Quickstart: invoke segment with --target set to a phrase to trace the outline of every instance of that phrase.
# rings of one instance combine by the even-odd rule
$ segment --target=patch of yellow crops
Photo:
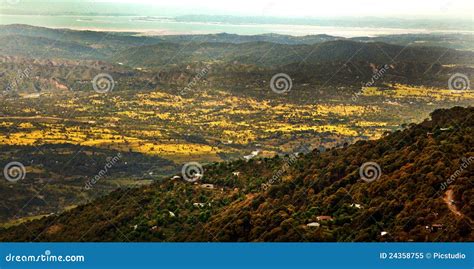
[[[357,132],[343,125],[329,125],[313,126],[305,125],[285,124],[279,124],[275,127],[271,127],[265,131],[270,132],[277,132],[290,133],[300,131],[305,131],[326,132],[330,132],[339,134],[344,135],[353,136],[357,135]]]
[[[458,91],[447,89],[440,89],[423,87],[407,86],[408,85],[395,84],[392,89],[382,89],[375,87],[369,87],[363,88],[363,96],[388,96],[396,98],[413,98],[425,100],[434,100],[439,101],[447,99],[455,100],[459,98],[466,99],[474,99],[474,91]]]
[[[12,145],[28,145],[50,143],[68,143],[114,149],[126,152],[131,151],[162,156],[177,161],[194,159],[219,160],[218,153],[236,153],[240,150],[228,146],[212,147],[188,138],[200,138],[209,141],[244,145],[260,143],[272,150],[278,147],[286,147],[290,150],[301,142],[299,136],[305,136],[306,141],[317,138],[312,133],[330,133],[328,137],[357,137],[362,135],[372,138],[380,137],[385,131],[397,126],[399,122],[380,122],[380,114],[387,104],[401,110],[403,102],[391,98],[400,98],[434,99],[474,98],[472,92],[455,93],[451,91],[401,85],[393,85],[394,90],[384,90],[374,87],[363,89],[363,96],[387,96],[390,103],[370,105],[362,103],[354,103],[350,98],[302,104],[296,104],[278,99],[260,100],[244,96],[236,96],[231,93],[218,90],[204,90],[181,97],[158,90],[147,92],[134,93],[128,96],[87,93],[78,96],[68,95],[63,102],[55,102],[56,115],[38,115],[32,108],[27,116],[12,115],[0,119],[0,127],[13,129],[13,133],[0,135],[0,143]]]
[[[362,127],[382,127],[387,126],[387,123],[385,122],[379,122],[363,121],[359,121],[355,122],[355,125]]]

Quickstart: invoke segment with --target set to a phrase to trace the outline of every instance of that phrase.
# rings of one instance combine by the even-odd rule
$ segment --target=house
[[[443,224],[433,224],[429,226],[424,227],[427,229],[431,231],[432,232],[436,232],[442,230],[443,230],[444,226]]]
[[[195,207],[202,208],[206,205],[203,203],[193,203],[194,208]]]
[[[214,185],[212,184],[202,184],[201,187],[203,188],[210,189],[214,189]]]
[[[382,236],[388,235],[388,232],[384,231],[383,231],[379,234]]]
[[[243,157],[244,159],[248,161],[255,157],[254,155],[247,155]]]
[[[453,127],[450,127],[446,128],[440,128],[440,131],[449,131],[453,129]]]
[[[175,214],[173,212],[169,211],[169,216],[171,217],[175,217]]]
[[[233,172],[233,175],[238,177],[240,174],[240,172]]]
[[[317,222],[312,222],[310,223],[309,223],[305,226],[310,227],[320,227],[320,224]]]
[[[260,150],[255,150],[257,151],[251,151],[253,152],[249,155],[244,156],[243,158],[248,161],[251,159],[252,159],[257,156],[260,152]]]
[[[319,221],[331,221],[334,219],[330,216],[318,216],[317,219]]]
[[[206,206],[211,207],[211,203],[206,203],[208,204],[204,203],[193,203],[193,206],[199,208],[204,208]]]
[[[255,150],[257,151],[252,151],[251,155],[257,156],[260,152],[260,150]]]

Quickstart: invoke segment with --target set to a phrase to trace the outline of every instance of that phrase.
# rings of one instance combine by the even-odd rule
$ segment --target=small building
[[[256,156],[252,155],[247,155],[243,157],[244,159],[248,161],[254,158]]]
[[[350,208],[351,207],[356,208],[358,209],[361,209],[363,207],[359,204],[351,204]]]
[[[247,155],[243,157],[244,159],[248,161],[252,159],[260,154],[260,150],[255,150],[257,151],[252,151],[250,155]]]
[[[257,151],[252,151],[251,155],[257,156],[258,154],[259,156],[260,150],[255,150]]]
[[[312,222],[310,223],[309,223],[305,226],[310,227],[320,227],[320,223],[316,222]]]
[[[199,208],[204,208],[206,205],[206,203],[193,203],[193,206]],[[209,205],[210,207],[210,202]]]
[[[388,232],[384,231],[383,231],[379,234],[382,236],[388,235]]]
[[[212,184],[201,184],[202,189],[203,188],[210,189],[214,189],[214,185]]]
[[[331,221],[334,219],[330,216],[318,216],[317,219],[319,221]]]
[[[200,208],[204,207],[205,204],[203,203],[193,203],[193,206],[196,207],[202,207]]]
[[[449,131],[453,129],[453,127],[449,127],[445,128],[440,128],[440,131]]]
[[[240,172],[233,172],[233,175],[238,177],[240,174]]]
[[[426,229],[431,231],[432,232],[436,232],[442,230],[443,230],[444,226],[445,225],[439,224],[431,224],[433,225],[425,226]]]

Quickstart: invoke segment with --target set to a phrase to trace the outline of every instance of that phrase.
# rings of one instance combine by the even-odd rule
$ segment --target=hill
[[[460,52],[452,49],[472,50],[472,35],[439,34],[419,35],[414,34],[404,35],[391,35],[375,37],[359,37],[348,39],[340,37],[325,35],[291,36],[274,34],[254,35],[217,34],[199,35],[146,36],[133,32],[112,32],[78,31],[66,29],[53,29],[17,24],[0,26],[0,40],[4,45],[0,51],[0,55],[11,56],[26,56],[36,58],[98,59],[119,62],[125,61],[131,65],[140,65],[143,60],[145,66],[159,66],[165,64],[189,63],[189,61],[201,61],[220,60],[232,62],[237,61],[249,64],[268,65],[285,65],[303,61],[307,64],[334,61],[347,61],[354,55],[353,61],[361,60],[376,63],[389,63],[393,60],[404,62],[409,61],[433,64],[439,57],[442,64],[451,64],[472,63],[473,54],[468,52]]]
[[[164,43],[125,50],[111,59],[114,63],[119,61],[131,66],[161,67],[170,65],[185,64],[196,62],[204,62],[221,61],[231,63],[237,63],[269,67],[274,67],[298,63],[310,64],[355,61],[363,61],[378,64],[389,64],[393,62],[415,62],[419,64],[425,63],[432,64],[438,62],[442,64],[471,64],[474,60],[474,53],[454,50],[438,47],[427,47],[390,45],[385,43],[368,43],[340,40],[311,45],[291,45],[263,42],[254,42],[237,44],[229,43],[201,43],[197,42],[185,43]]]
[[[12,25],[8,25],[0,26],[0,36],[21,36],[24,38],[28,37],[32,40],[36,39],[49,40],[51,45],[52,44],[67,42],[87,47],[91,50],[98,51],[109,56],[121,50],[132,47],[155,44],[161,41],[156,37],[150,37],[136,36],[136,33],[124,32],[125,33],[89,31],[81,31],[66,29],[54,29],[18,24],[14,24]],[[40,55],[34,57],[45,58]]]
[[[25,223],[18,226],[0,230],[0,241],[474,241],[472,222],[474,218],[472,180],[474,172],[471,164],[474,160],[473,144],[474,108],[456,108],[437,110],[431,114],[431,119],[390,134],[376,141],[361,141],[351,145],[322,152],[315,150],[304,155],[300,154],[270,158],[208,164],[203,170],[204,177],[195,184],[183,180],[171,179],[157,180],[154,184],[140,188],[121,189],[90,204],[80,206],[68,212]],[[373,173],[361,174],[372,180],[362,180],[360,170],[368,164],[375,163]]]
[[[11,56],[19,56],[43,59],[55,59],[59,58],[72,59],[102,59],[106,56],[99,51],[89,47],[76,43],[56,40],[40,37],[34,37],[19,35],[8,35],[6,36],[0,36],[0,44],[3,44],[0,48],[0,55]]]

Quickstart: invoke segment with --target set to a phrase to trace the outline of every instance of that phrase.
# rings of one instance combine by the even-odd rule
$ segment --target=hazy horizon
[[[136,1],[124,0],[91,0],[87,1],[69,0],[43,0],[39,1],[27,0],[1,0],[2,6],[0,10],[0,14],[29,14],[52,13],[81,13],[142,15],[167,16],[200,15],[217,16],[264,16],[286,18],[339,18],[344,17],[357,18],[366,17],[412,19],[422,18],[441,19],[472,20],[472,12],[474,8],[474,2],[467,0],[449,0],[417,1],[401,0],[393,2],[370,0],[355,1],[345,0],[321,1],[295,0],[291,2],[275,0],[241,0],[238,5],[230,5],[224,1],[208,0],[198,1],[184,0],[176,1],[164,0],[157,2],[149,0],[140,0]]]
[[[0,0],[0,25],[17,24],[24,24],[52,28],[65,28],[79,30],[137,32],[155,35],[207,34],[226,33],[244,35],[254,35],[271,33],[296,36],[325,34],[344,37],[374,36],[400,34],[461,33],[472,34],[472,15],[473,5],[472,1],[459,0],[455,1],[442,0],[413,2],[406,0],[394,2],[382,2],[371,0],[365,0],[356,2],[347,0],[319,1],[295,0],[290,3],[285,1],[251,0],[241,0],[238,5],[230,5],[224,1],[206,0],[197,2],[188,0],[173,1],[165,0],[158,3],[148,0],[131,1],[127,0],[112,1],[44,0],[40,1],[24,0]]]

